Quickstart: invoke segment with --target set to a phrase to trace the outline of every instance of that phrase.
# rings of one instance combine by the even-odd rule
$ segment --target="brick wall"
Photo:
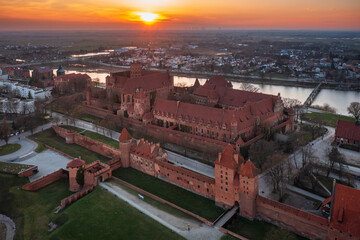
[[[38,172],[38,167],[36,166],[34,166],[30,168],[19,173],[18,172],[18,176],[24,177],[28,177]]]
[[[34,181],[34,182],[29,183],[22,186],[22,189],[25,190],[31,191],[35,191],[48,185],[52,183],[57,181],[62,178],[66,178],[68,176],[68,172],[67,171],[63,169],[59,169],[59,170],[43,177]]]
[[[85,188],[82,190],[76,193],[75,193],[68,197],[64,199],[62,199],[60,204],[61,208],[64,208],[69,205],[86,195],[93,191],[95,187],[94,186],[90,186],[90,187]]]
[[[306,237],[313,239],[327,239],[328,231],[328,223],[327,219],[301,210],[278,202],[261,196],[257,196],[256,203],[257,218],[266,221],[279,225]]]
[[[68,143],[74,143],[84,147],[92,151],[93,151],[110,158],[114,158],[119,159],[120,157],[120,150],[110,146],[106,144],[87,137],[69,130],[56,126],[53,125],[52,127],[57,134],[66,139]]]

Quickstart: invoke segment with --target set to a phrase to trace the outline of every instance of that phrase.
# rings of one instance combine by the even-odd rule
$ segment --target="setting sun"
[[[160,18],[159,14],[146,12],[139,12],[135,14],[139,16],[141,21],[142,21],[146,24],[151,24],[155,22],[160,19]]]

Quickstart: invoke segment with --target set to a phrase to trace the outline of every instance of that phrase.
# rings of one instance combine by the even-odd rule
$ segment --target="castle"
[[[135,121],[127,121],[129,128],[133,128],[140,124],[151,128],[158,126],[171,130],[190,134],[199,138],[213,146],[212,140],[233,144],[238,149],[249,144],[262,135],[264,129],[269,129],[287,131],[293,129],[294,117],[292,112],[284,108],[280,93],[276,96],[233,89],[231,83],[221,76],[211,77],[202,87],[198,81],[194,84],[194,91],[192,95],[197,104],[169,100],[170,96],[175,96],[173,78],[168,73],[143,70],[140,64],[132,64],[129,71],[112,73],[106,79],[106,94],[106,98],[115,99],[116,103],[109,106],[108,101],[94,97],[93,89],[87,88],[87,100],[84,107],[93,114],[103,118],[105,114],[104,109],[108,109],[115,112],[117,116],[124,120],[129,119]]]
[[[134,168],[142,172],[169,182],[206,197],[214,200],[216,204],[225,208],[239,206],[239,214],[249,219],[258,219],[274,223],[311,239],[345,240],[349,239],[360,239],[360,227],[359,209],[356,204],[360,196],[359,190],[334,183],[333,195],[322,204],[328,206],[330,213],[328,219],[296,208],[259,195],[259,171],[250,160],[245,161],[241,155],[229,144],[219,155],[215,165],[215,179],[197,173],[172,164],[167,158],[167,153],[163,151],[159,144],[155,144],[142,139],[134,141],[125,128],[119,138],[119,148],[117,149],[96,141],[73,131],[54,126],[53,129],[69,143],[75,143],[114,159],[106,163],[95,162],[86,165],[81,158],[75,159],[68,164],[70,191],[79,191],[82,187],[77,183],[76,175],[80,167],[84,170],[84,189],[77,194],[81,195],[93,188],[99,181],[103,181],[111,177],[111,172],[120,167],[129,167]],[[72,200],[65,199],[64,204]],[[70,196],[76,200],[78,197]]]

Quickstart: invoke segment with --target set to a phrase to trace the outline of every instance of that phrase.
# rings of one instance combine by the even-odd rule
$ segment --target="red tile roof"
[[[360,237],[360,209],[359,204],[360,194],[360,190],[339,184],[335,184],[335,191],[333,194],[333,202],[331,207],[332,209],[332,215],[330,221],[330,226],[340,231],[345,232],[354,236]]]
[[[241,163],[245,161],[244,160],[241,155],[238,155],[238,161],[237,163],[234,155],[237,154],[237,153],[230,143],[223,151],[221,154],[220,158],[217,159],[215,163],[216,164],[232,169],[236,170]]]
[[[67,168],[78,168],[85,165],[85,161],[80,158],[76,159],[75,159],[70,162],[67,164]]]
[[[165,87],[171,86],[172,84],[172,80],[168,73],[158,72],[151,72],[150,74],[146,74],[140,77],[133,78],[127,80],[124,86],[124,93],[127,94],[135,94],[137,88],[138,89],[143,89],[145,92]]]
[[[121,133],[119,137],[119,141],[127,141],[131,139],[132,139],[131,135],[130,135],[126,129],[127,128],[123,128]]]
[[[251,178],[252,178],[258,175],[259,173],[259,171],[249,159],[245,164],[242,165],[238,172],[240,175],[245,176]]]
[[[338,120],[336,129],[335,134],[336,137],[344,138],[347,139],[360,141],[360,126],[357,126],[355,122],[353,122],[342,120]]]
[[[140,140],[139,140],[131,147],[130,152],[143,158],[154,160],[155,160],[162,150],[160,151],[161,148],[159,144],[149,143],[151,142],[145,141],[142,139]]]

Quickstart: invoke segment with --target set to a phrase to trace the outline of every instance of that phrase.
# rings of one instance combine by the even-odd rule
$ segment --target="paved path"
[[[305,196],[307,196],[314,199],[318,200],[322,202],[326,199],[322,197],[317,195],[304,190],[297,187],[291,185],[287,185],[287,189],[294,192],[301,194]]]
[[[216,228],[211,227],[192,218],[186,218],[173,215],[159,209],[145,202],[134,195],[121,188],[117,183],[105,183],[101,182],[99,185],[115,195],[151,218],[187,239],[196,240],[219,240],[223,234]],[[187,228],[190,227],[190,230]]]
[[[30,154],[37,148],[38,144],[30,139],[25,138],[20,140],[14,139],[9,143],[15,144],[13,143],[20,144],[21,146],[21,148],[17,151],[8,155],[0,156],[0,161],[12,161],[17,159],[21,157],[24,157]]]
[[[38,167],[39,172],[29,177],[29,179],[31,182],[56,171],[60,169],[61,168],[66,169],[66,165],[72,160],[56,152],[49,149],[47,149],[42,152],[28,159],[24,160],[20,159],[15,161],[14,163],[17,163],[33,165],[39,166]]]
[[[16,227],[14,222],[8,217],[4,215],[0,214],[0,223],[4,223],[6,227],[7,231],[6,232],[6,236],[5,240],[13,240],[15,235]]]

